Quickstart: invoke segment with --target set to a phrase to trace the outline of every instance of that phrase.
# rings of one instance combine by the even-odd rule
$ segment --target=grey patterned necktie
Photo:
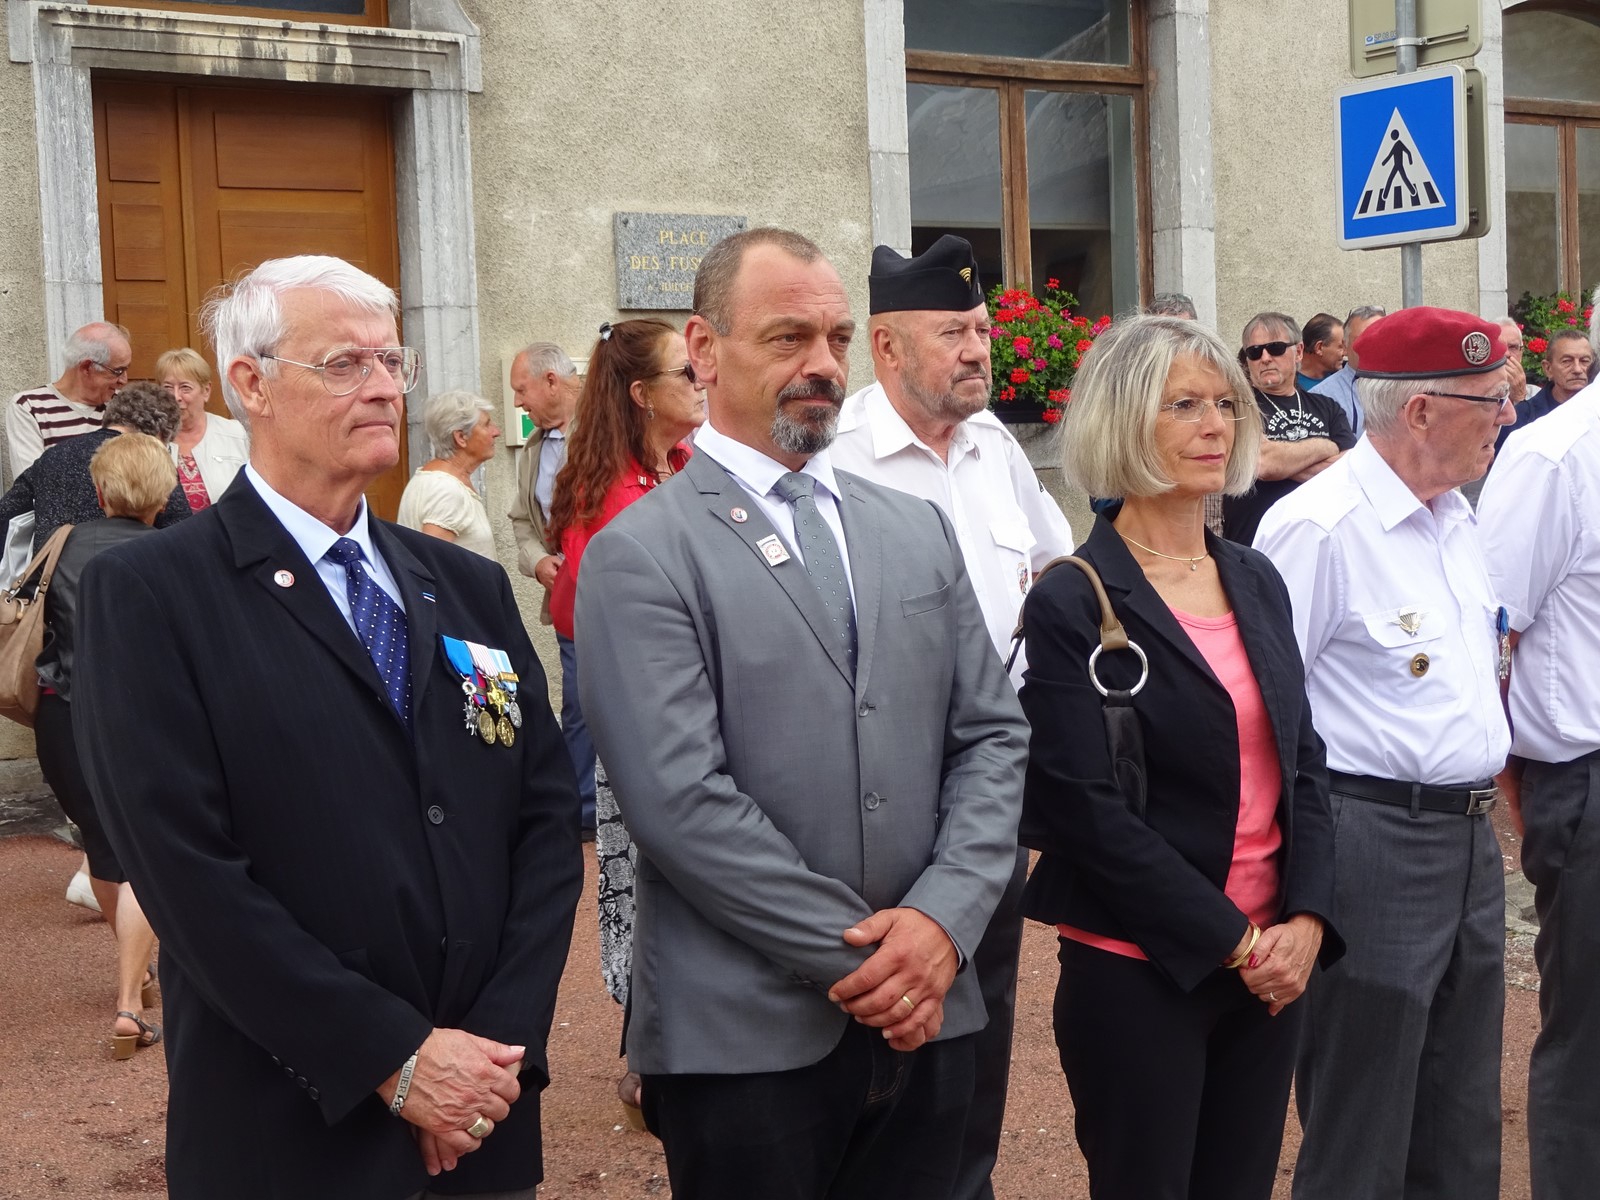
[[[774,489],[794,510],[796,540],[810,578],[817,588],[828,616],[838,636],[853,671],[855,665],[856,637],[853,606],[840,549],[831,530],[820,514],[814,496],[815,479],[805,474],[790,472],[779,478]]]

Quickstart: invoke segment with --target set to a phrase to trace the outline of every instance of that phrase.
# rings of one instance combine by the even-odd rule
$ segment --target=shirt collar
[[[1476,521],[1471,506],[1455,488],[1436,497],[1431,508],[1422,502],[1379,453],[1367,437],[1363,436],[1348,454],[1351,474],[1373,508],[1387,533],[1420,511],[1439,522],[1453,524],[1463,520]]]
[[[708,419],[695,434],[695,448],[706,453],[726,469],[751,491],[762,496],[770,495],[778,480],[789,472],[789,468],[750,446],[721,434]],[[813,455],[799,472],[814,478],[837,502],[842,496],[828,454],[826,448]]]
[[[862,393],[863,407],[873,446],[875,459],[884,459],[913,445],[936,458],[940,457],[920,439],[894,406],[881,384],[876,382]],[[966,421],[958,422],[952,437],[950,450],[964,454],[976,451],[976,445],[970,435]]]
[[[315,517],[281,495],[267,483],[250,463],[244,469],[251,484],[272,513],[300,548],[309,562],[315,566],[325,557],[329,549],[343,536],[357,542],[365,560],[370,563],[378,561],[376,549],[370,535],[367,507],[364,498],[360,501],[354,523],[348,533],[341,535]]]

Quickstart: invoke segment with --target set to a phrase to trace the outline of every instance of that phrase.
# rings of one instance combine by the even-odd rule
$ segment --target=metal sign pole
[[[1396,74],[1402,76],[1416,71],[1418,65],[1417,0],[1395,0],[1395,30]],[[1413,242],[1400,246],[1401,266],[1402,307],[1419,307],[1423,302],[1422,279],[1422,247],[1420,243]]]

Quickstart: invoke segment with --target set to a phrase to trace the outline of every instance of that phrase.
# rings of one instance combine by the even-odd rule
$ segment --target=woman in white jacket
[[[181,484],[192,511],[199,511],[218,500],[248,459],[249,438],[245,427],[237,421],[208,412],[206,406],[211,394],[212,372],[204,358],[191,348],[176,348],[163,353],[157,360],[155,373],[163,388],[178,401],[181,417],[174,443],[174,460]]]

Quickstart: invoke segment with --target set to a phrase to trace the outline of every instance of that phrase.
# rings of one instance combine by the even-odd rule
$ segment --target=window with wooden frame
[[[1509,296],[1513,304],[1526,292],[1539,297],[1559,291],[1577,293],[1600,282],[1600,77],[1593,68],[1600,59],[1600,5],[1546,2],[1520,5],[1504,13],[1504,41],[1507,263]]]
[[[180,0],[90,0],[94,4],[128,8],[151,9],[248,17],[259,17],[306,22],[324,22],[342,25],[386,26],[388,22],[388,0],[280,0],[276,3],[262,3],[257,0],[213,0],[203,3]]]
[[[1148,210],[1148,145],[1142,5],[1129,0],[904,0],[913,251],[919,252],[945,233],[956,233],[973,243],[985,283],[1044,289],[1052,279],[1079,298],[1081,311],[1095,316],[1132,310],[1149,287]]]

